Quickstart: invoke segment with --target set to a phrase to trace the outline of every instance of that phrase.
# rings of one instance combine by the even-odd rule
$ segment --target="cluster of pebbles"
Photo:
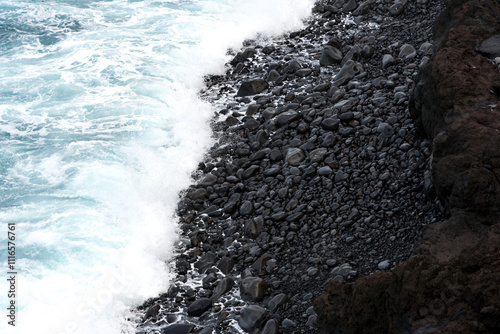
[[[442,208],[432,196],[432,185],[426,170],[432,147],[431,142],[418,137],[418,127],[408,113],[408,98],[418,72],[433,52],[432,24],[442,5],[433,0],[401,1],[369,0],[364,2],[318,1],[304,29],[280,38],[246,41],[241,51],[233,54],[226,76],[207,77],[207,87],[200,95],[219,108],[212,127],[218,141],[194,174],[195,182],[181,197],[178,208],[181,237],[175,264],[177,276],[168,292],[146,302],[139,310],[145,315],[136,333],[317,333],[312,303],[330,280],[349,281],[377,270],[390,270],[399,262],[409,257],[421,237],[423,226],[442,220]]]

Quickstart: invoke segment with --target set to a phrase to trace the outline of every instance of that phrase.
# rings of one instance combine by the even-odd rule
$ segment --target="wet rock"
[[[147,319],[151,317],[153,317],[157,315],[160,309],[160,304],[156,304],[152,306],[151,306],[146,312],[144,316],[145,319]]]
[[[191,324],[172,324],[162,329],[162,333],[165,334],[187,334],[192,333],[193,329],[194,331],[195,326]]]
[[[226,278],[221,279],[217,285],[213,292],[213,294],[210,299],[214,302],[215,302],[221,297],[232,289],[235,284],[235,283],[233,279],[229,277],[224,277]]]
[[[212,300],[208,298],[200,298],[190,304],[187,310],[188,315],[193,316],[199,317],[200,316],[212,307]]]
[[[356,0],[348,0],[346,4],[342,7],[342,12],[347,13],[352,11],[356,9],[358,5],[357,4]]]
[[[187,196],[189,199],[196,200],[201,200],[207,197],[208,194],[205,188],[199,188],[197,189],[192,189],[192,190],[188,192]]]
[[[194,265],[194,267],[198,269],[199,273],[202,274],[215,263],[215,258],[216,258],[215,254],[214,254],[210,252],[206,252]]]
[[[295,73],[302,68],[301,64],[296,60],[293,60],[289,62],[283,71],[284,74],[293,74]]]
[[[328,45],[323,49],[320,60],[320,65],[323,66],[329,66],[340,63],[342,60],[343,56],[341,51],[333,46]]]
[[[206,174],[198,184],[198,186],[202,187],[206,187],[214,185],[217,181],[218,177],[210,173],[208,174]]]
[[[252,80],[243,82],[238,90],[237,95],[238,96],[246,96],[258,94],[262,92],[269,87],[268,82],[263,79],[256,79]]]
[[[234,261],[229,257],[225,256],[221,258],[222,259],[218,262],[217,266],[221,271],[223,273],[227,275],[228,274],[229,274],[234,266]]]

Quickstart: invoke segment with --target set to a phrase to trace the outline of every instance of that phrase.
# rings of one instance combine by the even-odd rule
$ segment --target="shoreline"
[[[177,279],[168,292],[143,304],[144,320],[136,333],[238,333],[241,327],[248,333],[260,328],[265,333],[317,333],[313,302],[324,290],[330,280],[349,282],[378,270],[388,271],[411,255],[421,238],[423,226],[443,219],[438,203],[427,195],[433,193],[426,169],[431,152],[431,143],[417,138],[417,128],[408,111],[408,99],[419,69],[432,52],[431,26],[441,6],[436,1],[409,3],[401,7],[383,3],[378,6],[350,1],[338,7],[328,1],[320,1],[304,29],[266,44],[249,41],[233,61],[225,76],[209,77],[202,97],[220,107],[218,120],[214,119],[213,128],[217,143],[194,173],[198,180],[182,195],[178,210],[182,246],[176,258]]]

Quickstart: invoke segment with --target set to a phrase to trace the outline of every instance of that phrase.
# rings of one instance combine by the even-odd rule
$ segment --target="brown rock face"
[[[496,207],[500,201],[500,165],[500,102],[494,86],[500,81],[500,75],[490,60],[476,51],[483,41],[500,32],[500,6],[498,1],[490,0],[456,0],[448,2],[448,11],[442,14],[435,24],[435,34],[441,37],[441,43],[429,65],[421,71],[410,104],[410,111],[414,117],[419,119],[427,136],[433,139],[434,148],[432,170],[436,191],[448,208],[461,208],[488,211]]]
[[[321,333],[500,333],[500,110],[499,89],[500,75],[490,59],[475,50],[484,41],[500,33],[500,2],[492,0],[452,0],[447,3],[447,9],[435,23],[435,33],[440,43],[432,59],[419,75],[410,105],[411,114],[421,123],[424,133],[433,140],[433,152],[431,169],[436,192],[451,214],[450,218],[442,224],[429,226],[426,230],[418,254],[398,265],[392,273],[376,273],[349,284],[332,282],[325,293],[314,302]]]

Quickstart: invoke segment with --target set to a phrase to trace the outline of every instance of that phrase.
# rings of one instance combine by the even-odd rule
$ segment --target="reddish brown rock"
[[[448,10],[440,16],[435,25],[436,34],[441,33],[441,44],[429,64],[420,72],[413,96],[410,102],[410,110],[413,116],[419,119],[427,136],[433,139],[434,148],[432,170],[436,191],[448,208],[466,208],[476,210],[490,210],[500,203],[500,171],[498,162],[500,158],[500,102],[494,88],[500,77],[491,60],[476,51],[477,47],[483,42],[500,31],[500,4],[493,0],[455,0],[448,2]]]

